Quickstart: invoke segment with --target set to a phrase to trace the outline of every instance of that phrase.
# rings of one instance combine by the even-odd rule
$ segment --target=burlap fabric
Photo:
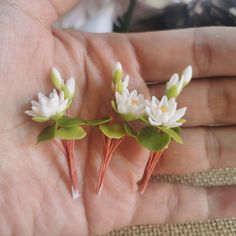
[[[108,233],[107,236],[133,236],[137,235],[144,236],[183,236],[187,235],[194,236],[200,236],[204,235],[209,236],[236,236],[236,217],[229,219],[220,219],[210,220],[202,222],[193,222],[182,224],[151,225],[141,225],[126,227],[122,229]],[[236,185],[236,168],[228,168],[224,169],[218,169],[205,172],[196,173],[182,176],[170,175],[157,175],[152,177],[151,181],[176,183],[187,184],[200,187],[220,186],[231,185]],[[235,199],[236,202],[236,196]]]

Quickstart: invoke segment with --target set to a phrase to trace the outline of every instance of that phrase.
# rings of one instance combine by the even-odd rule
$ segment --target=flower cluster
[[[52,91],[48,96],[42,93],[38,93],[38,101],[32,100],[31,103],[31,110],[24,111],[26,114],[32,117],[32,120],[40,123],[45,122],[50,122],[50,125],[43,129],[38,136],[38,142],[46,141],[51,139],[58,138],[62,139],[62,143],[65,149],[67,156],[69,171],[71,186],[72,195],[73,199],[77,199],[79,196],[78,183],[75,164],[74,155],[74,140],[83,138],[86,134],[82,127],[79,126],[81,122],[77,119],[72,118],[65,116],[65,113],[68,109],[73,99],[75,92],[75,81],[72,77],[65,81],[63,80],[61,75],[59,71],[55,68],[53,68],[51,74],[51,81],[55,87]]]
[[[79,196],[78,181],[75,163],[75,157],[74,152],[75,140],[80,140],[86,136],[85,130],[81,127],[82,125],[91,126],[97,126],[108,122],[112,119],[109,117],[104,117],[100,119],[93,120],[89,120],[81,119],[77,117],[69,117],[68,114],[69,114],[68,110],[73,99],[75,94],[75,81],[73,77],[71,77],[65,81],[62,77],[59,71],[54,67],[51,72],[51,80],[55,88],[53,88],[52,92],[47,96],[42,93],[38,93],[38,101],[32,100],[31,103],[31,110],[24,111],[27,115],[31,116],[33,121],[43,123],[50,123],[47,127],[42,130],[38,136],[38,142],[48,141],[56,138],[60,139],[63,146],[66,154],[66,158],[68,165],[70,180],[71,187],[71,191],[73,199],[77,199]]]
[[[176,99],[191,80],[192,76],[192,67],[188,66],[183,72],[181,76],[174,74],[167,83],[165,93],[160,100],[154,96],[150,99],[146,99],[144,95],[135,90],[129,90],[129,75],[123,76],[123,72],[121,64],[117,63],[112,75],[112,90],[115,99],[110,102],[116,115],[107,116],[100,119],[92,120],[88,120],[75,117],[68,117],[68,110],[71,104],[75,94],[75,81],[72,77],[65,81],[62,77],[59,71],[55,68],[52,69],[51,78],[54,87],[51,93],[47,96],[42,93],[38,93],[38,100],[31,101],[31,110],[24,111],[27,115],[31,116],[33,121],[40,122],[47,122],[50,124],[41,131],[38,137],[38,142],[46,141],[56,138],[60,138],[65,149],[66,157],[69,169],[70,180],[73,199],[79,198],[78,181],[75,165],[75,161],[74,150],[75,140],[80,140],[86,136],[86,131],[80,126],[94,126],[98,127],[104,137],[104,142],[102,159],[98,176],[97,189],[97,194],[101,193],[106,171],[113,154],[126,136],[134,137],[138,143],[150,151],[149,159],[146,165],[139,192],[143,193],[145,189],[156,164],[172,140],[183,144],[180,134],[180,127],[185,121],[183,118],[187,109],[186,107],[178,108]],[[133,122],[142,124],[139,126],[133,124]]]
[[[123,72],[121,64],[118,62],[113,72],[112,79],[112,88],[115,100],[111,102],[113,110],[118,114],[121,120],[116,118],[112,122],[100,125],[99,127],[105,138],[104,145],[104,151],[98,178],[97,191],[100,195],[106,171],[112,156],[115,151],[126,135],[128,135],[136,139],[138,143],[139,143],[151,151],[150,157],[144,172],[145,173],[140,187],[140,193],[143,193],[153,170],[157,162],[165,150],[168,146],[172,139],[179,143],[183,143],[180,134],[180,127],[185,121],[182,117],[184,116],[187,108],[185,107],[178,109],[176,99],[186,85],[190,82],[192,75],[192,69],[189,65],[184,71],[180,79],[178,75],[174,74],[168,82],[166,86],[166,92],[160,101],[157,97],[153,96],[151,100],[145,99],[144,95],[135,90],[130,91],[128,87],[129,85],[129,75],[123,76]],[[133,129],[132,122],[140,122],[144,124],[144,127],[137,131]]]
[[[167,81],[166,90],[166,94],[168,98],[175,97],[173,98],[177,98],[178,96],[181,92],[184,87],[191,81],[192,77],[192,68],[193,67],[189,66],[183,71],[181,78],[179,80],[179,75],[175,73],[175,75],[174,73],[168,82]]]
[[[42,93],[38,93],[38,101],[33,100],[31,103],[31,110],[24,111],[27,115],[32,116],[32,119],[37,122],[45,122],[50,120],[54,120],[55,121],[62,117],[65,112],[69,107],[69,105],[70,105],[75,92],[75,81],[73,77],[69,78],[64,84],[64,81],[61,76],[60,72],[55,68],[53,68],[52,71],[51,78],[54,85],[56,89],[55,89],[50,93],[48,97]],[[57,89],[58,91],[55,90]]]
[[[163,126],[168,128],[172,128],[177,127],[182,125],[183,121],[181,118],[184,116],[187,109],[186,107],[177,109],[177,104],[176,99],[184,87],[190,82],[192,75],[192,67],[188,66],[184,71],[180,80],[178,75],[174,74],[168,82],[166,86],[166,93],[159,102],[157,97],[153,96],[151,101],[145,99],[143,94],[138,94],[137,90],[133,90],[130,92],[128,88],[129,81],[129,77],[127,75],[123,81],[122,78],[122,68],[120,63],[117,63],[115,70],[113,73],[113,86],[115,94],[116,102],[113,101],[113,108],[124,120],[129,121],[135,120],[146,117],[148,122],[153,126]]]
[[[167,83],[165,94],[160,101],[157,97],[153,96],[151,100],[145,99],[143,94],[139,94],[136,90],[129,91],[128,87],[129,81],[129,77],[126,75],[123,81],[123,73],[121,64],[117,63],[116,67],[113,73],[112,85],[115,95],[115,101],[112,101],[113,110],[123,119],[123,126],[126,134],[136,139],[138,143],[139,143],[151,151],[150,156],[145,168],[144,175],[141,182],[139,192],[143,193],[147,185],[155,166],[162,155],[165,149],[167,149],[172,139],[179,143],[183,142],[180,136],[180,126],[186,121],[181,118],[185,115],[187,108],[184,107],[177,109],[177,104],[176,99],[180,94],[184,87],[191,81],[192,75],[192,67],[188,66],[183,72],[180,78],[178,74],[174,74]],[[132,129],[132,121],[140,121],[146,125],[138,131]],[[123,129],[120,127],[119,132]]]

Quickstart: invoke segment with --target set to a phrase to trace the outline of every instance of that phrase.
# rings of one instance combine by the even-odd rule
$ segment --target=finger
[[[132,224],[149,224],[172,223],[183,223],[187,221],[197,221],[215,218],[223,218],[236,216],[236,203],[235,201],[236,187],[225,187],[203,188],[198,188],[182,185],[174,185],[167,183],[150,183],[145,193],[139,198],[136,212],[133,219]]]
[[[192,81],[190,85],[186,87],[178,98],[178,107],[186,106],[188,108],[186,114],[186,126],[198,126],[223,123],[224,124],[236,124],[236,111],[235,107],[236,99],[236,95],[235,91],[236,85],[236,80],[232,78],[228,78],[224,79],[221,78],[217,79],[208,79]],[[150,86],[150,91],[151,95],[157,96],[160,94],[162,94],[165,89],[165,84]]]
[[[236,157],[235,159],[236,147],[235,143],[236,135],[236,126],[231,127],[199,128],[184,129],[182,133],[184,143],[182,145],[172,142],[168,149],[164,153],[160,159],[153,174],[186,174],[220,168],[232,168],[236,167]]]
[[[235,75],[236,71],[236,60],[232,60],[232,55],[236,55],[236,49],[235,45],[236,37],[236,33],[235,28],[217,27],[207,27],[205,28],[199,28],[179,30],[133,34],[128,35],[130,43],[138,61],[139,68],[138,69],[146,81],[160,81],[167,80],[173,73],[182,71],[187,65],[191,64],[193,68],[194,77],[229,75]]]
[[[66,0],[68,1],[60,0],[48,0],[34,1],[29,4],[29,2],[25,0],[17,0],[14,6],[17,5],[19,9],[17,10],[23,10],[23,12],[28,14],[34,18],[35,19],[37,19],[46,26],[50,26],[57,18],[66,12],[70,9],[77,3],[80,1],[78,0]]]

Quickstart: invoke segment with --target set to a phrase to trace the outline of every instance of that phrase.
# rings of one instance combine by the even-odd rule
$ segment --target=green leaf
[[[150,126],[146,126],[139,131],[137,138],[138,142],[148,149],[155,152],[160,151],[167,148],[171,140],[171,136],[165,133],[161,133],[158,129],[157,127]]]
[[[180,119],[176,122],[181,123],[182,123],[182,124],[186,122],[186,120],[184,119]]]
[[[110,122],[112,119],[112,118],[108,116],[104,116],[106,117],[103,117],[99,119],[91,120],[87,120],[87,124],[91,126],[96,126],[106,123]]]
[[[116,103],[113,99],[111,102],[112,109],[117,113],[118,113],[117,106],[116,107]]]
[[[136,138],[137,136],[137,134],[127,122],[124,123],[124,128],[127,134],[132,137]]]
[[[55,138],[56,128],[56,124],[49,126],[43,129],[38,136],[37,141],[39,143],[45,141],[50,140],[54,138]]]
[[[148,118],[144,115],[138,118],[143,122],[147,124],[150,124]]]
[[[123,120],[128,121],[133,121],[139,119],[139,117],[131,113],[121,114],[120,112],[119,114],[122,118]]]
[[[47,122],[49,119],[50,118],[40,117],[33,117],[32,120],[39,123]]]
[[[79,140],[85,137],[86,135],[86,133],[82,127],[78,126],[74,126],[72,127],[67,127],[58,129],[56,133],[56,136],[62,139],[67,140]]]
[[[180,135],[182,129],[180,127],[176,127],[171,129],[179,135]]]
[[[99,128],[104,135],[110,138],[120,139],[121,138],[125,136],[126,134],[126,132],[123,126],[119,124],[110,125],[106,124],[101,124],[103,125],[99,125]]]
[[[58,120],[57,121],[58,126],[61,127],[70,127],[83,125],[87,125],[87,122],[85,120],[77,118],[72,118],[65,116],[62,117]]]
[[[171,97],[176,98],[178,96],[177,87],[178,86],[174,85],[172,86],[166,91],[166,95],[168,99],[173,98]]]
[[[161,126],[157,127],[163,132],[169,135],[178,143],[183,144],[183,141],[179,134],[172,129],[171,128],[163,127],[159,127]]]

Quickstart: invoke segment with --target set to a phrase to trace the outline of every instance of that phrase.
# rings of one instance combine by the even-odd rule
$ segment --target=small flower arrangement
[[[167,149],[172,140],[182,144],[183,142],[180,136],[180,126],[186,121],[181,118],[185,115],[187,108],[185,107],[178,109],[176,99],[180,94],[184,87],[191,81],[192,75],[192,67],[188,66],[184,71],[180,79],[178,75],[174,74],[167,83],[165,95],[159,101],[154,95],[150,101],[145,99],[143,94],[138,94],[137,90],[128,91],[129,77],[127,74],[123,80],[122,66],[118,62],[113,73],[112,84],[112,89],[115,94],[115,101],[110,102],[114,111],[122,120],[115,126],[119,129],[110,130],[109,124],[103,124],[100,128],[106,138],[102,166],[100,170],[97,192],[100,193],[105,173],[112,155],[126,135],[130,136],[136,139],[139,144],[150,150],[150,156],[146,166],[139,190],[141,194],[144,192],[148,182],[158,161],[162,155],[165,149]],[[142,127],[139,131],[132,128],[132,122],[141,122]],[[107,143],[112,144],[112,148],[111,149]],[[105,132],[103,127],[106,127]]]
[[[188,66],[183,72],[180,79],[178,74],[174,74],[167,83],[165,94],[160,100],[154,96],[149,100],[145,99],[144,94],[139,94],[137,90],[130,91],[128,87],[129,83],[129,75],[123,76],[123,72],[121,64],[117,63],[112,75],[112,92],[115,98],[110,102],[115,115],[108,116],[98,119],[90,120],[69,116],[69,109],[75,95],[75,79],[72,77],[64,81],[59,71],[55,68],[52,69],[51,78],[54,88],[48,97],[42,93],[38,93],[38,101],[33,100],[31,103],[31,110],[24,111],[27,115],[31,116],[33,121],[40,123],[47,123],[48,125],[42,130],[38,136],[38,143],[55,139],[60,139],[65,150],[68,166],[73,200],[79,197],[78,181],[75,163],[75,155],[74,151],[75,141],[83,139],[86,135],[86,131],[82,126],[98,127],[104,138],[102,158],[99,171],[96,191],[99,195],[101,193],[105,175],[112,157],[114,153],[126,136],[132,137],[141,145],[150,150],[150,155],[147,163],[145,167],[144,174],[140,184],[139,193],[144,193],[149,180],[158,161],[168,147],[172,140],[182,144],[183,142],[180,135],[181,130],[180,126],[186,121],[182,118],[186,114],[187,107],[177,108],[177,104],[176,100],[185,86],[191,81],[192,75],[192,67]],[[141,124],[139,130],[133,128],[133,122]]]
[[[38,93],[38,101],[31,101],[31,110],[24,111],[26,114],[32,117],[32,120],[39,123],[48,123],[48,126],[43,129],[38,136],[38,143],[51,140],[56,138],[60,139],[65,150],[68,166],[70,178],[72,195],[73,199],[77,199],[79,197],[78,182],[76,169],[75,164],[75,158],[74,151],[75,141],[83,139],[86,135],[85,129],[80,126],[96,126],[110,121],[110,117],[104,117],[100,119],[94,120],[87,120],[76,117],[69,117],[69,108],[73,100],[75,93],[75,79],[72,77],[65,81],[63,80],[61,75],[59,71],[55,68],[53,68],[51,74],[51,80],[55,88],[51,92],[48,97],[42,93]]]

